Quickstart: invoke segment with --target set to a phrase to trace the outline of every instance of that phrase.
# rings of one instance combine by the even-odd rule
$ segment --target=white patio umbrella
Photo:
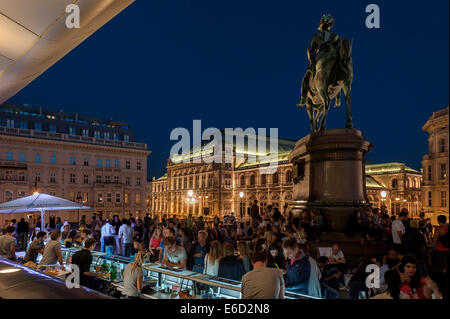
[[[40,211],[41,215],[41,230],[43,230],[45,225],[45,212],[55,210],[65,210],[86,209],[90,209],[90,207],[74,202],[61,198],[53,196],[46,194],[36,192],[32,194],[32,195],[7,202],[0,204],[0,213],[16,213],[27,212]]]

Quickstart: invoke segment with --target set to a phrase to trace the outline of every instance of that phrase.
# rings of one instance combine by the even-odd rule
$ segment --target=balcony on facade
[[[0,126],[0,134],[12,135],[16,136],[32,138],[36,138],[61,141],[90,144],[113,147],[131,148],[132,149],[146,150],[147,146],[145,143],[129,142],[124,141],[99,138],[84,136],[50,132],[46,131],[41,131],[28,129],[14,128],[10,127]]]

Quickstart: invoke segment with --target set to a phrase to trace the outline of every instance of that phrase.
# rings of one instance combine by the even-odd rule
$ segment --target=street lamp
[[[243,205],[243,201],[244,193],[245,192],[241,191],[239,193],[240,200],[241,198],[240,207],[240,216],[242,220],[243,217],[244,210]]]

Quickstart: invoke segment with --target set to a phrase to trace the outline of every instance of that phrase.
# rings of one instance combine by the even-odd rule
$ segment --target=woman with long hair
[[[126,299],[133,298],[139,298],[140,294],[140,290],[142,289],[143,285],[143,271],[142,266],[147,256],[146,252],[140,250],[135,257],[134,262],[127,264],[124,270],[123,275],[123,285],[124,289],[123,289],[122,293]]]
[[[203,273],[209,275],[213,276],[217,276],[218,274],[219,263],[221,258],[223,257],[223,251],[222,244],[218,241],[216,240],[211,243],[209,253],[205,254],[204,269]]]
[[[149,247],[148,247],[150,254],[150,261],[154,261],[158,260],[159,256],[160,246],[162,239],[162,231],[160,227],[156,227],[153,232],[150,241]]]
[[[398,266],[389,271],[385,275],[386,281],[388,285],[388,294],[394,299],[438,299],[442,297],[442,294],[435,282],[428,276],[425,277],[421,275],[420,269],[418,264],[414,257],[410,256],[404,256]]]
[[[251,269],[251,260],[250,251],[248,245],[249,244],[245,241],[241,240],[237,243],[237,247],[239,254],[239,255],[243,263],[244,267],[246,273],[250,271]]]

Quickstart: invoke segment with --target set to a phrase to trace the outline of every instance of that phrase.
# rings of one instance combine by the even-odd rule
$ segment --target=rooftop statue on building
[[[318,30],[320,31],[314,35],[307,50],[307,54],[309,65],[302,81],[301,90],[301,98],[298,104],[299,107],[306,105],[311,127],[313,134],[325,129],[326,117],[332,100],[335,99],[335,107],[340,106],[341,88],[346,96],[347,112],[347,119],[346,128],[353,128],[351,110],[351,87],[353,76],[353,69],[351,55],[352,45],[349,39],[341,38],[336,34],[330,31],[334,24],[334,19],[331,15],[327,14],[322,16]]]

